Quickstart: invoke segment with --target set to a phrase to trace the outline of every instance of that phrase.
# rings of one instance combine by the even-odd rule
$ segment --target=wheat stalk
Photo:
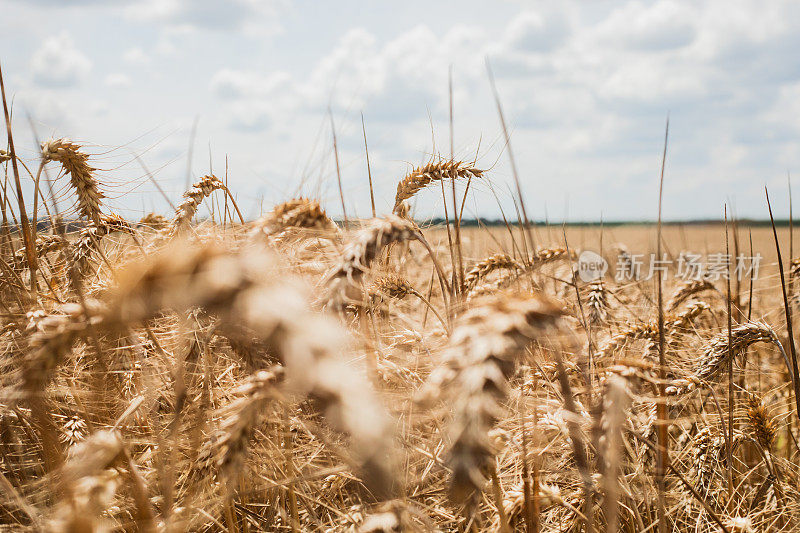
[[[104,196],[100,191],[98,183],[92,174],[96,169],[88,164],[89,156],[80,151],[81,146],[63,138],[61,139],[53,139],[42,143],[41,150],[43,161],[55,161],[61,163],[64,170],[70,177],[70,182],[76,193],[78,200],[79,214],[97,224],[101,223],[101,201]]]

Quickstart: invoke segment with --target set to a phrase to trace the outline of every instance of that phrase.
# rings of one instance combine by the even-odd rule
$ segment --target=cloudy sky
[[[671,117],[664,211],[666,218],[721,217],[724,202],[731,202],[740,216],[766,217],[763,187],[769,184],[780,216],[787,213],[787,172],[800,173],[800,4],[789,0],[753,1],[457,1],[167,0],[0,0],[0,62],[14,103],[17,146],[23,156],[35,159],[35,137],[25,115],[30,115],[37,137],[64,136],[85,143],[96,159],[111,205],[131,216],[169,207],[134,158],[138,154],[173,202],[184,188],[194,123],[191,175],[224,174],[227,160],[230,187],[249,216],[300,193],[319,197],[332,215],[340,212],[328,108],[335,122],[348,214],[370,215],[361,119],[364,114],[379,212],[390,210],[398,178],[436,153],[449,156],[448,71],[452,66],[456,157],[490,169],[491,184],[478,184],[466,206],[469,215],[498,216],[500,207],[513,211],[510,192],[512,177],[486,69],[489,58],[507,118],[528,209],[533,218],[554,220],[637,219],[655,218],[658,176],[666,115]],[[417,216],[438,215],[436,191],[425,191],[417,204]]]

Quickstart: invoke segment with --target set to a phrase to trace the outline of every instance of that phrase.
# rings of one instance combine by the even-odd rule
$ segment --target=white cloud
[[[449,66],[453,65],[462,81],[474,79],[483,72],[483,54],[487,41],[486,33],[474,27],[456,26],[440,36],[426,26],[419,25],[382,45],[372,33],[358,27],[344,34],[332,50],[318,60],[306,79],[297,79],[284,72],[265,74],[254,71],[222,69],[212,77],[210,88],[221,99],[244,105],[245,109],[260,109],[274,118],[275,112],[300,110],[311,113],[324,112],[328,105],[342,109],[362,109],[369,106],[375,118],[397,120],[409,112],[424,116],[426,107],[441,111],[447,103]],[[464,96],[464,85],[456,85],[455,95],[458,100]],[[264,125],[268,122],[258,120],[255,124]]]
[[[63,30],[60,34],[50,37],[43,42],[41,47],[33,54],[31,61],[31,69],[34,81],[40,85],[52,87],[67,87],[75,85],[85,75],[91,70],[92,62],[81,52],[75,46],[71,36]]]
[[[20,99],[20,103],[33,119],[49,127],[62,128],[70,122],[70,110],[66,101],[53,93],[33,90],[21,94]]]
[[[150,57],[145,53],[143,49],[138,47],[134,47],[127,50],[123,55],[123,59],[131,64],[142,65],[148,64],[150,61]]]
[[[236,129],[253,131],[262,130],[270,126],[278,116],[286,116],[298,108],[306,98],[303,88],[298,87],[286,72],[277,72],[265,75],[255,72],[223,69],[214,74],[210,83],[211,91],[220,99],[230,102],[229,111],[230,124]]]
[[[649,5],[636,2],[629,3],[611,13],[598,29],[598,36],[604,41],[632,50],[645,50],[652,51],[667,50],[684,47],[692,43],[698,33],[697,22],[700,14],[687,3],[663,0]]]
[[[274,14],[280,2],[276,0],[145,0],[127,8],[126,12],[132,19],[150,20],[174,26],[184,26],[209,30],[234,30],[242,27],[259,18],[266,18]]]
[[[106,76],[104,81],[107,86],[113,88],[122,88],[127,87],[131,85],[131,81],[130,77],[126,74],[122,73],[113,73]]]
[[[211,89],[218,96],[224,99],[236,99],[252,97],[265,97],[274,96],[282,89],[291,90],[291,77],[283,71],[265,75],[259,73],[229,69],[223,69],[214,74],[211,81]]]
[[[563,14],[552,10],[546,13],[530,11],[522,13],[513,20],[508,26],[506,34],[506,43],[509,48],[525,52],[546,52],[552,50],[562,43],[568,36],[570,29]]]

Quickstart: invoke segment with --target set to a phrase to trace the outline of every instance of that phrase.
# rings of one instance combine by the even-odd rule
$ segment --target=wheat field
[[[13,149],[0,153],[5,175],[2,245],[2,396],[0,400],[0,521],[8,531],[360,531],[796,531],[800,508],[794,349],[785,310],[796,310],[795,278],[800,272],[787,227],[778,230],[785,281],[781,278],[772,227],[733,224],[664,226],[661,248],[672,263],[687,253],[761,256],[760,270],[743,277],[707,276],[685,282],[668,272],[648,279],[616,279],[615,269],[658,250],[655,225],[567,227],[518,224],[474,229],[412,220],[409,207],[418,193],[447,199],[451,181],[491,180],[491,173],[467,163],[437,159],[399,178],[394,208],[372,220],[333,221],[316,199],[296,198],[277,205],[256,221],[244,220],[229,188],[215,175],[202,176],[182,197],[172,213],[153,213],[128,221],[105,205],[103,175],[84,148],[63,138],[43,142],[38,160],[16,160]],[[605,257],[610,270],[603,278],[587,280],[578,275],[576,259],[586,249]],[[38,184],[43,169],[48,169],[62,195],[57,203]],[[36,208],[12,185],[22,179],[37,182]],[[47,229],[31,227],[37,209],[48,211]]]

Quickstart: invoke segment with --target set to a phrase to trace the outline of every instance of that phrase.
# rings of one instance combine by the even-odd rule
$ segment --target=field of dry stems
[[[436,159],[399,180],[393,212],[344,224],[330,219],[316,200],[297,197],[275,206],[256,222],[241,220],[233,194],[212,174],[196,181],[169,216],[151,213],[137,221],[122,218],[105,206],[103,175],[85,149],[62,138],[42,142],[40,158],[27,162],[0,151],[4,176],[1,274],[0,521],[8,531],[362,531],[786,531],[799,529],[800,507],[797,415],[792,380],[795,351],[787,333],[783,289],[792,308],[798,264],[789,262],[788,230],[781,230],[786,282],[781,282],[771,228],[723,227],[664,229],[663,248],[672,259],[682,252],[760,253],[765,257],[757,279],[680,281],[667,276],[659,299],[658,279],[615,282],[613,269],[634,254],[655,251],[656,227],[567,229],[515,224],[499,228],[459,229],[452,223],[431,228],[410,218],[409,206],[417,193],[449,198],[451,182],[472,183],[493,177],[469,163]],[[575,275],[573,258],[584,248],[603,253],[613,270],[604,279],[587,283]],[[49,217],[50,229],[35,232],[29,217]],[[36,181],[36,198],[20,198],[24,181]],[[51,201],[50,190],[62,191],[59,203]],[[45,187],[43,168],[55,183]]]

